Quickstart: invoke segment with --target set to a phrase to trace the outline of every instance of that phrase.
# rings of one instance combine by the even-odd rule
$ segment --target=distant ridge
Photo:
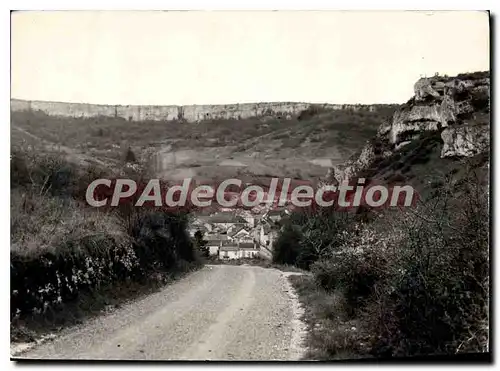
[[[271,116],[280,116],[284,117],[297,115],[312,106],[327,110],[351,110],[355,111],[364,110],[373,112],[379,108],[389,106],[382,104],[367,105],[357,104],[324,104],[297,102],[271,102],[210,105],[110,105],[97,104],[22,100],[18,99],[11,99],[11,111],[41,111],[48,115],[68,117],[96,117],[101,116],[122,118],[133,121],[174,121],[197,122],[210,119],[244,119],[252,117]]]

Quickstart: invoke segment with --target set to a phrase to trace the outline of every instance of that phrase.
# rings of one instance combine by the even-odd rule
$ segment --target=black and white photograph
[[[10,211],[10,268],[10,360],[19,363],[30,361],[279,361],[378,362],[491,361],[492,285],[492,158],[490,43],[494,15],[487,10],[75,10],[11,10],[10,15],[10,124]]]

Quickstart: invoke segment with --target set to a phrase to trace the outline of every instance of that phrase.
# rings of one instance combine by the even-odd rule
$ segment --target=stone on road
[[[277,270],[251,266],[214,265],[208,266],[161,290],[140,300],[127,304],[111,313],[105,314],[90,320],[79,327],[68,329],[54,339],[41,344],[14,358],[17,359],[89,359],[112,360],[296,360],[302,356],[303,349],[301,345],[304,327],[299,318],[300,308],[286,275]]]

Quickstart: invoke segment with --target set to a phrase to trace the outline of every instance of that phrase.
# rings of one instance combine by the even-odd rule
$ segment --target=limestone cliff
[[[455,77],[437,76],[419,79],[414,86],[415,95],[405,104],[394,112],[393,117],[381,125],[375,138],[369,141],[359,153],[345,163],[337,166],[330,170],[327,176],[327,181],[335,181],[340,182],[349,180],[376,160],[387,158],[404,146],[417,139],[426,132],[440,132],[443,144],[441,153],[441,157],[470,157],[488,150],[490,137],[489,132],[489,98],[490,80],[488,71],[466,74],[462,74]]]
[[[304,111],[313,107],[320,110],[337,110],[368,111],[372,112],[383,109],[385,105],[337,104],[316,104],[300,102],[270,102],[215,105],[187,105],[183,106],[165,105],[105,105],[81,103],[38,101],[30,101],[15,99],[11,99],[11,111],[39,111],[52,116],[89,118],[100,116],[122,118],[132,121],[164,121],[197,122],[208,120],[230,119],[234,120],[270,116],[289,118],[300,115]]]

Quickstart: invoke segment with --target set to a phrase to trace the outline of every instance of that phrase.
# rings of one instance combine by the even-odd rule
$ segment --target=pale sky
[[[413,96],[413,85],[420,76],[438,73],[451,75],[463,72],[489,69],[489,21],[487,13],[463,11],[445,12],[276,11],[212,11],[157,12],[143,11],[34,11],[12,13],[11,93],[13,98],[107,104],[150,104],[157,105],[216,104],[273,101],[290,101],[343,103],[401,103]]]

